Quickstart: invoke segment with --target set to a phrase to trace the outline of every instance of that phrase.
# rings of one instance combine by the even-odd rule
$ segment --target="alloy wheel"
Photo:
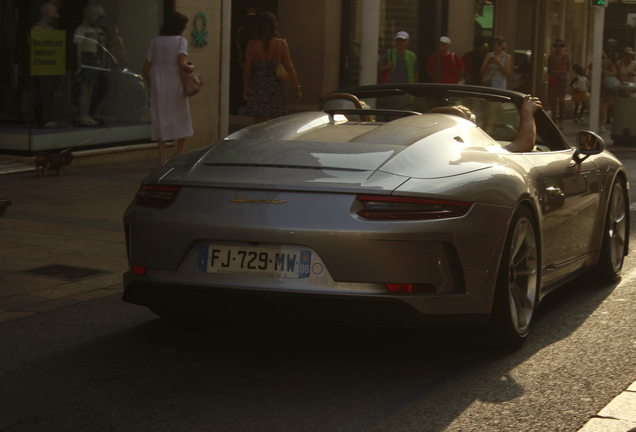
[[[624,255],[624,251],[627,232],[626,219],[626,204],[623,189],[621,182],[616,182],[614,186],[610,200],[608,215],[609,220],[607,225],[609,243],[610,261],[614,272],[618,273],[622,267]]]
[[[515,227],[511,244],[508,269],[508,291],[512,324],[518,334],[523,334],[528,330],[535,307],[537,296],[538,252],[536,238],[532,222],[526,217],[521,217]]]

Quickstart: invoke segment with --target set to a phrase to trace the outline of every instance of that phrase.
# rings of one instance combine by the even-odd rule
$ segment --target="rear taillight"
[[[146,269],[145,267],[139,266],[132,266],[132,273],[136,275],[142,275],[145,273]]]
[[[142,186],[139,190],[133,201],[133,204],[146,207],[163,208],[169,207],[174,201],[180,188],[173,186]]]
[[[387,283],[386,286],[391,292],[402,293],[436,293],[437,291],[433,284],[411,284]]]
[[[357,213],[360,217],[371,219],[437,219],[463,216],[468,212],[473,203],[462,202],[402,197],[361,195],[356,198],[362,203],[364,208]]]

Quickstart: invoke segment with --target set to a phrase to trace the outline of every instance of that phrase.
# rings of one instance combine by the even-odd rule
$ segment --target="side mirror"
[[[577,153],[581,155],[594,155],[599,154],[605,150],[606,145],[603,139],[597,134],[593,132],[589,131],[582,131],[577,134],[576,143]]]

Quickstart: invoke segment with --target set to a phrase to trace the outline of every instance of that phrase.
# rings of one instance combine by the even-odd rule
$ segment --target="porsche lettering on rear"
[[[287,202],[286,200],[272,199],[250,199],[242,197],[237,197],[236,199],[232,200],[229,201],[231,202],[244,203],[255,203],[276,204],[282,204]]]

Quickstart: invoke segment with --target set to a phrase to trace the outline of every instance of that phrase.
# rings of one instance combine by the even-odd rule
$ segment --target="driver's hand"
[[[538,97],[533,97],[530,95],[526,95],[522,104],[521,110],[524,111],[528,112],[532,114],[537,110],[539,109],[543,109],[543,107],[541,102]]]

